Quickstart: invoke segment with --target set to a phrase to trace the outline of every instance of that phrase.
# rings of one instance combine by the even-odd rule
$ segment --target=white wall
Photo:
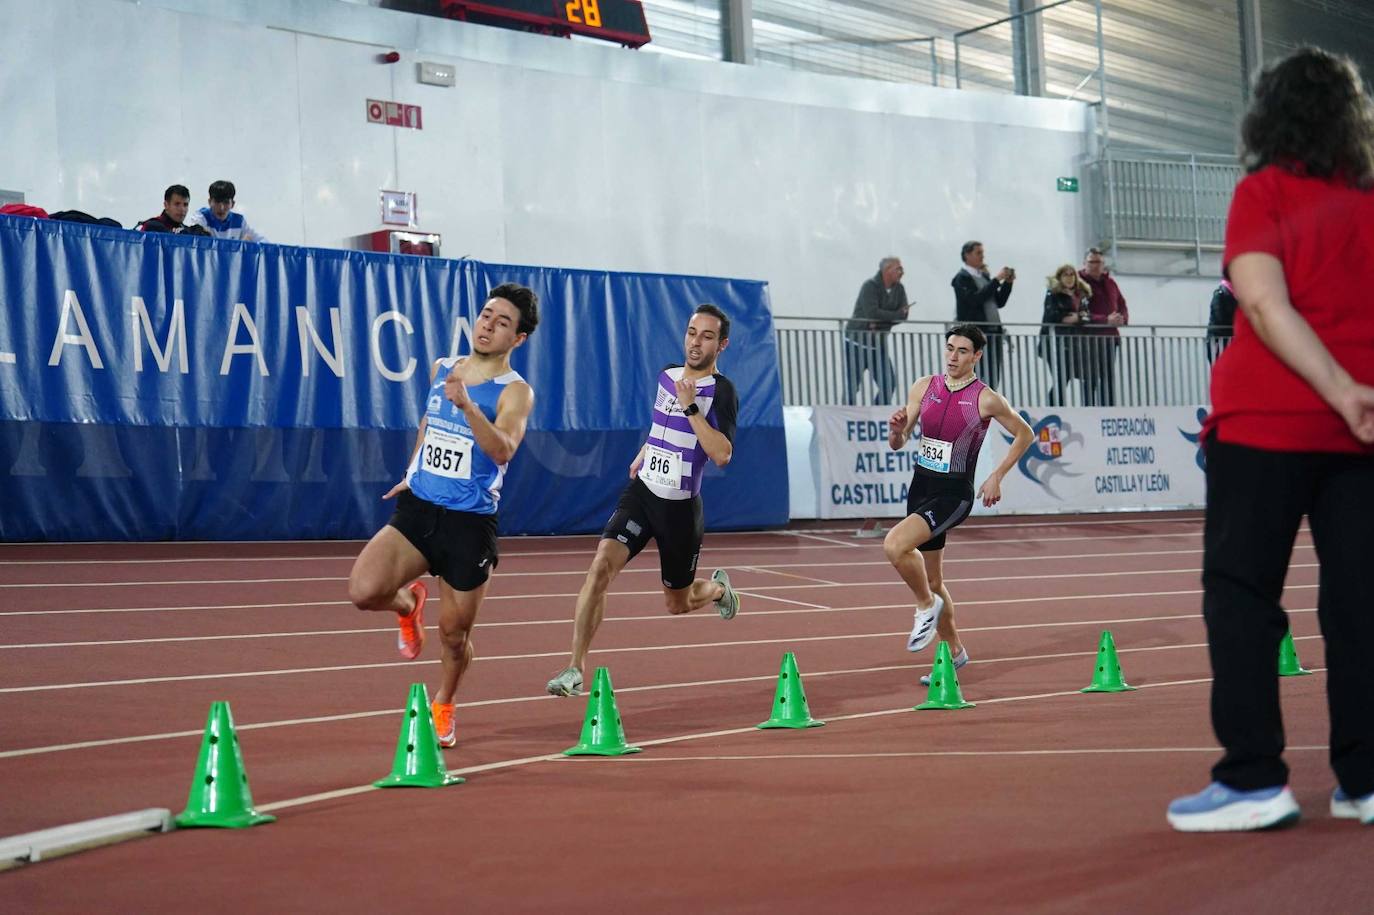
[[[994,268],[1013,263],[1031,288],[1014,296],[1006,320],[1039,320],[1039,277],[1055,261],[1078,258],[1085,236],[1079,195],[1055,193],[1055,177],[1074,174],[1088,146],[1088,109],[1075,103],[887,84],[673,58],[433,19],[332,0],[264,4],[240,0],[51,0],[0,0],[0,33],[13,37],[0,60],[0,186],[22,190],[35,205],[112,216],[127,225],[157,213],[165,185],[185,182],[200,206],[209,181],[229,177],[239,186],[238,207],[274,241],[334,247],[379,226],[377,194],[383,187],[417,192],[422,229],[443,233],[445,254],[501,262],[734,276],[769,280],[777,314],[847,315],[859,285],[886,253],[903,257],[915,318],[948,318],[960,243],[973,236],[984,241]],[[422,105],[424,130],[399,130],[365,123],[367,97]],[[416,83],[419,59],[455,64],[458,86],[450,90]],[[396,47],[404,57],[397,65],[380,64],[376,55]]]

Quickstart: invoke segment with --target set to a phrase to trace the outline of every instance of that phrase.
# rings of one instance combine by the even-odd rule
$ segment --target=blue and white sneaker
[[[1333,793],[1330,805],[1330,814],[1333,818],[1350,819],[1358,819],[1363,825],[1374,825],[1374,791],[1362,797],[1353,797],[1349,795],[1341,788],[1337,787]]]
[[[956,671],[960,669],[968,663],[969,657],[966,648],[961,648],[960,652],[952,658],[953,666]],[[919,678],[920,685],[929,687],[931,681],[931,675],[925,674]]]
[[[935,638],[939,618],[944,606],[943,598],[938,593],[934,597],[934,603],[929,609],[922,611],[917,611],[914,618],[914,625],[907,643],[907,651],[912,652],[917,652],[928,646]]]
[[[1264,830],[1290,824],[1299,820],[1300,810],[1288,786],[1280,786],[1250,791],[1242,791],[1214,782],[1199,793],[1175,799],[1168,807],[1167,818],[1170,825],[1178,831],[1195,832]]]

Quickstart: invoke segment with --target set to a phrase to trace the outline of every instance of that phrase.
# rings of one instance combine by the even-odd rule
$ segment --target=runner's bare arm
[[[733,446],[730,439],[713,427],[704,413],[699,412],[687,417],[693,432],[708,458],[719,467],[725,467],[732,458]],[[696,391],[695,382],[682,379],[675,381],[676,396],[679,403],[684,409],[694,403]]]
[[[900,450],[906,443],[919,419],[920,404],[930,383],[934,376],[926,376],[913,383],[910,389],[907,404],[894,412],[889,419],[889,445],[892,450]]]
[[[1011,406],[1005,397],[989,388],[985,388],[980,392],[979,407],[981,415],[997,421],[1014,438],[1004,459],[983,482],[978,494],[983,500],[984,507],[991,507],[1001,500],[1000,483],[1005,476],[1016,464],[1033,441],[1032,429]]]
[[[639,470],[642,465],[648,443],[646,439],[646,441],[639,450],[632,462],[629,469],[629,478],[633,480],[637,477]]]
[[[527,429],[528,418],[533,406],[533,392],[530,385],[522,381],[507,384],[498,399],[495,422],[490,421],[476,404],[469,400],[463,408],[464,415],[473,431],[475,442],[494,463],[505,464],[512,458],[522,441]]]
[[[415,458],[421,447],[427,425],[427,417],[422,415],[418,428],[414,446],[407,464],[407,469],[414,465]],[[391,499],[404,490],[409,488],[408,476],[403,476],[402,480],[393,486],[382,498],[384,500]],[[432,385],[440,367],[438,360],[431,367],[430,381]]]

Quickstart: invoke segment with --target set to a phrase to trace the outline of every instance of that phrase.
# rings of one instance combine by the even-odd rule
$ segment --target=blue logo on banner
[[[1205,453],[1200,440],[1201,428],[1205,421],[1207,414],[1206,408],[1199,407],[1196,416],[1199,429],[1194,432],[1189,432],[1183,429],[1178,430],[1184,439],[1196,446],[1195,460],[1199,469],[1205,472],[1206,466]]]
[[[1056,477],[1062,476],[1072,478],[1082,474],[1068,472],[1069,463],[1064,458],[1067,447],[1074,444],[1081,445],[1085,442],[1081,433],[1074,433],[1071,426],[1054,413],[1037,421],[1023,409],[1020,414],[1032,428],[1033,442],[1016,465],[1024,476],[1034,482],[1056,498],[1063,498],[1053,491],[1051,484]],[[1015,439],[1003,433],[1004,440],[1010,443]]]

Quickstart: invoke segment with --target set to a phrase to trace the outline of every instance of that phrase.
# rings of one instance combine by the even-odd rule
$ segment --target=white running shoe
[[[568,667],[561,671],[547,683],[546,690],[550,695],[565,697],[580,695],[583,687],[583,677],[581,671],[574,667]]]
[[[929,609],[916,612],[914,620],[914,625],[907,643],[907,651],[912,652],[918,652],[928,646],[935,638],[938,621],[944,605],[943,598],[937,593],[934,598],[935,602]]]
[[[1342,789],[1337,787],[1333,793],[1330,804],[1330,814],[1333,818],[1350,819],[1358,819],[1363,825],[1374,825],[1374,791],[1362,797],[1356,797],[1349,795]]]

